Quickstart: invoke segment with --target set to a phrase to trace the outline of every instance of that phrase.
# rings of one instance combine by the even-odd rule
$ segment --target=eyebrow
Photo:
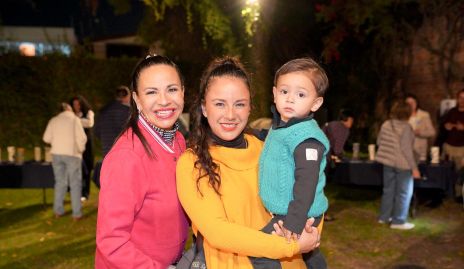
[[[286,84],[282,84],[278,86],[275,88],[284,87],[288,87],[290,86]],[[304,87],[296,87],[296,89],[300,89],[308,91],[308,89]]]
[[[213,99],[210,101],[215,101],[228,102],[224,99],[217,98]],[[238,102],[247,101],[249,100],[245,98],[246,99],[241,99],[234,101],[234,103]]]
[[[158,90],[158,88],[156,87],[151,87],[149,86],[144,89],[145,90]],[[175,86],[176,87],[180,87],[180,85],[173,83],[175,84],[170,84],[165,87],[168,88]]]

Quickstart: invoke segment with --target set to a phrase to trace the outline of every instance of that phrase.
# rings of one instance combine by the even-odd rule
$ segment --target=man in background
[[[344,146],[347,140],[352,126],[354,121],[354,116],[351,110],[346,109],[342,109],[339,114],[339,117],[337,121],[332,121],[326,124],[323,128],[324,132],[328,138],[330,143],[329,157],[326,171],[327,177],[329,181],[333,173],[334,167],[334,162],[339,162],[343,157],[344,150]],[[336,219],[327,211],[324,217],[324,221],[332,221]]]
[[[326,124],[323,128],[324,133],[326,134],[330,142],[330,150],[329,154],[331,159],[335,161],[339,161],[343,156],[343,152],[344,146],[349,136],[350,130],[353,124],[354,120],[354,116],[351,110],[346,109],[342,109],[339,115],[339,119],[336,121],[332,121]]]
[[[118,86],[115,92],[115,99],[100,110],[95,126],[95,133],[102,145],[102,157],[104,158],[110,150],[116,139],[123,129],[124,125],[127,121],[130,113],[130,92],[128,87],[124,86]],[[99,177],[102,161],[98,161],[94,173],[94,181],[97,186],[100,187]]]
[[[87,138],[80,120],[74,113],[70,105],[62,102],[61,107],[62,112],[50,120],[43,135],[43,141],[51,145],[52,165],[55,178],[54,195],[54,211],[56,218],[65,214],[64,205],[64,198],[67,192],[69,185],[70,189],[72,210],[72,216],[74,220],[78,220],[82,217],[81,204],[82,178],[82,154],[84,151]]]
[[[443,147],[444,154],[454,163],[457,171],[461,170],[464,166],[464,89],[461,89],[457,94],[457,105],[451,109],[444,115],[442,120],[445,131],[446,129]],[[455,190],[457,201],[464,201],[464,188],[463,183],[461,179],[456,182]]]

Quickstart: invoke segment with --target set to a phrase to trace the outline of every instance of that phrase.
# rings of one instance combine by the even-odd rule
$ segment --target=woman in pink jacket
[[[178,130],[177,120],[182,112],[184,104],[184,89],[181,74],[176,64],[162,56],[150,56],[139,62],[133,73],[131,87],[132,94],[131,105],[131,114],[127,125],[103,161],[101,173],[101,190],[99,196],[98,216],[96,238],[96,268],[156,268],[165,269],[178,260],[184,247],[188,229],[188,223],[177,197],[175,177],[176,163],[179,156],[185,149],[185,140]]]

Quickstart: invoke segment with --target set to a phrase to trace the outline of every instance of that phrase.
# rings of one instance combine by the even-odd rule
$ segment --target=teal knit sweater
[[[260,157],[259,168],[259,193],[265,207],[272,213],[286,216],[289,204],[293,199],[293,185],[295,181],[294,173],[295,169],[294,152],[298,145],[309,138],[313,138],[322,143],[325,148],[319,172],[319,179],[316,188],[315,199],[308,212],[308,217],[314,217],[322,215],[328,209],[328,201],[323,191],[326,180],[324,171],[326,164],[326,156],[330,147],[329,141],[314,119],[298,123],[285,128],[271,129],[267,137]]]

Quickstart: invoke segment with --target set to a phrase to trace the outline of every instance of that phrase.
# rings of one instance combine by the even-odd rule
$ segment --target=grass
[[[46,190],[47,205],[42,205],[42,189],[0,189],[0,268],[93,268],[95,247],[95,228],[97,208],[96,204],[97,190],[93,189],[92,197],[84,206],[83,211],[85,215],[83,219],[77,222],[73,221],[70,212],[69,196],[65,207],[69,212],[64,216],[56,220],[52,209],[53,189]]]
[[[379,189],[358,188],[329,185],[327,191],[331,204],[330,213],[336,217],[335,221],[325,223],[321,247],[327,259],[330,268],[464,268],[464,212],[460,205],[451,200],[447,200],[438,207],[428,207],[421,203],[415,220],[416,228],[410,231],[391,230],[385,225],[381,225],[376,222],[381,193]],[[52,207],[53,189],[46,190],[47,205],[42,205],[42,189],[0,189],[0,268],[93,268],[95,247],[95,229],[97,209],[97,198],[98,190],[93,186],[90,199],[83,206],[84,218],[77,222],[72,221],[68,196],[66,207],[68,214],[58,219],[54,218]]]

